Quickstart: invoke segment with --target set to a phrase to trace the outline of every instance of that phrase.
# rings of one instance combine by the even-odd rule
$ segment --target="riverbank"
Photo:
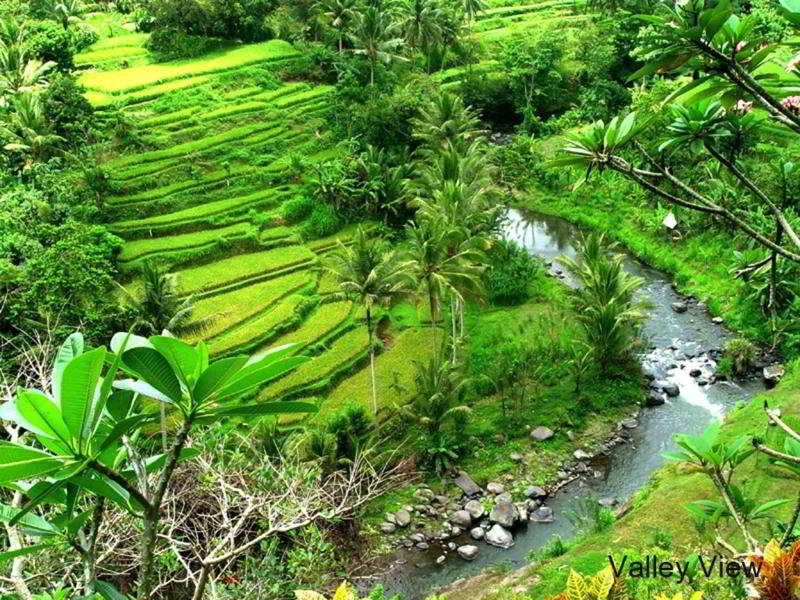
[[[570,544],[566,553],[556,558],[535,563],[510,573],[488,572],[441,590],[449,600],[512,600],[525,596],[539,600],[558,593],[563,589],[570,568],[587,575],[594,573],[608,565],[608,554],[621,552],[645,555],[655,552],[682,559],[693,552],[710,549],[714,531],[695,528],[691,515],[682,508],[691,501],[715,498],[715,494],[705,475],[685,473],[676,465],[668,465],[657,471],[649,483],[636,494],[631,511],[622,517],[607,531],[579,537]],[[796,423],[800,416],[800,405],[796,402],[800,391],[800,360],[790,366],[786,377],[775,389],[755,397],[748,403],[730,413],[723,423],[722,434],[727,440],[749,433],[768,430],[763,408],[764,400],[773,408],[780,408],[788,423]],[[762,456],[754,455],[743,464],[737,479],[743,483],[743,491],[761,499],[792,498],[797,494],[796,482],[772,476]],[[730,526],[721,530],[722,536],[737,542],[737,534]],[[791,504],[780,508],[776,516],[786,519],[793,508]],[[769,441],[774,444],[781,434],[774,429],[768,429]]]
[[[772,340],[767,328],[766,321],[757,305],[743,297],[744,283],[731,274],[738,264],[735,254],[736,241],[730,233],[700,224],[689,218],[680,227],[680,234],[674,236],[660,224],[667,212],[666,206],[654,205],[643,198],[639,190],[632,188],[630,194],[613,193],[611,186],[597,178],[592,185],[601,189],[589,195],[580,192],[559,194],[540,188],[531,188],[516,196],[514,204],[518,207],[560,217],[578,226],[603,232],[623,244],[630,253],[650,266],[670,274],[681,293],[692,296],[707,305],[710,314],[721,317],[726,327],[758,342],[771,344]]]

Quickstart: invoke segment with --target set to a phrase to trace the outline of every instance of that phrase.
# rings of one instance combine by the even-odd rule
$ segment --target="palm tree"
[[[318,5],[325,17],[329,19],[331,24],[338,32],[338,47],[340,54],[343,49],[343,40],[345,36],[345,31],[354,20],[357,14],[357,4],[356,0],[321,0]]]
[[[5,140],[4,149],[11,152],[17,152],[28,156],[25,166],[26,170],[35,163],[49,158],[58,151],[58,143],[65,139],[53,133],[49,122],[47,118],[39,95],[31,92],[23,92],[13,97],[12,104],[14,109],[11,113],[9,121],[5,124],[0,124],[0,137]]]
[[[564,257],[560,261],[572,275],[578,279],[579,286],[570,292],[577,317],[586,332],[588,342],[592,348],[596,357],[603,360],[603,368],[607,374],[609,366],[621,363],[628,359],[637,343],[637,331],[645,317],[646,304],[635,298],[635,293],[643,284],[643,280],[626,272],[623,267],[623,256],[616,252],[617,244],[609,241],[604,234],[591,234],[579,243],[576,260]]]
[[[389,251],[383,241],[376,238],[370,239],[364,227],[359,227],[349,248],[340,241],[337,250],[330,258],[326,267],[327,271],[333,274],[337,281],[340,289],[338,296],[357,302],[365,308],[370,358],[373,414],[377,414],[377,393],[374,364],[373,319],[372,311],[375,306],[387,305],[396,299],[409,293],[414,288],[414,280],[410,270],[410,263],[394,251]]]
[[[45,62],[29,59],[28,53],[21,44],[0,44],[0,93],[9,90],[14,93],[30,91],[35,87],[45,82],[45,75],[57,64],[52,61]]]
[[[483,133],[478,115],[468,107],[464,105],[463,101],[459,96],[443,91],[432,99],[428,105],[420,109],[418,117],[412,120],[412,125],[414,129],[414,137],[421,140],[429,150],[436,152],[447,146],[448,142],[458,151],[463,153],[469,141],[478,137]]]
[[[423,220],[417,224],[409,224],[406,229],[408,236],[408,253],[411,260],[411,268],[422,292],[427,295],[432,322],[434,327],[433,342],[434,350],[437,345],[435,333],[443,297],[448,294],[458,302],[463,302],[466,295],[480,295],[483,288],[481,279],[483,256],[479,251],[464,244],[459,245],[451,229],[439,220]]]
[[[140,297],[133,297],[135,309],[137,313],[139,326],[149,332],[158,334],[163,331],[168,331],[176,335],[187,335],[202,331],[213,321],[213,317],[191,320],[191,316],[194,308],[194,296],[182,298],[179,294],[175,275],[167,273],[150,261],[145,261],[142,266],[141,275],[143,286],[143,292]]]
[[[440,9],[434,0],[406,0],[403,6],[403,15],[400,25],[401,32],[405,40],[413,50],[422,49],[425,56],[428,71],[430,71],[430,63],[428,59],[428,47],[439,39],[442,33],[438,22]]]
[[[60,21],[64,29],[67,30],[70,23],[80,22],[81,18],[80,17],[83,13],[83,6],[79,0],[62,0],[54,4],[53,9],[53,14],[56,20]]]
[[[389,11],[377,6],[367,6],[359,16],[355,29],[350,36],[352,42],[354,46],[353,53],[367,57],[370,63],[370,85],[374,84],[374,74],[376,62],[380,61],[386,64],[397,60],[406,61],[407,59],[398,54],[398,50],[403,46],[404,42],[398,31],[397,25],[393,22]]]
[[[464,0],[463,8],[469,20],[470,21],[474,21],[477,13],[482,11],[485,6],[483,0]]]

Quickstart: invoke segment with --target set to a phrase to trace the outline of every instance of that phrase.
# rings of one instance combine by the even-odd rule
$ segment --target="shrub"
[[[58,74],[52,78],[50,85],[45,90],[42,97],[45,114],[55,133],[65,139],[70,147],[76,147],[87,142],[91,136],[94,125],[94,110],[84,95],[85,89],[76,83],[75,79],[68,75]]]
[[[29,33],[26,39],[26,46],[32,55],[43,62],[52,61],[56,63],[57,69],[63,72],[68,72],[74,67],[74,45],[73,38],[70,32],[54,22],[42,21],[28,24]]]
[[[324,203],[320,203],[314,207],[308,219],[304,224],[302,230],[302,235],[304,239],[309,240],[318,239],[333,234],[341,227],[342,223],[333,207]]]
[[[285,202],[281,209],[283,219],[289,224],[294,224],[304,219],[310,215],[314,209],[315,203],[311,198],[303,194],[299,194],[294,196]]]
[[[154,30],[144,46],[151,52],[157,55],[160,60],[170,60],[180,58],[190,58],[199,56],[219,47],[221,43],[220,39],[188,34],[177,27],[162,27]]]
[[[753,367],[758,351],[756,346],[748,340],[743,338],[735,338],[728,341],[725,345],[724,349],[726,358],[730,358],[732,373],[740,376],[745,374]]]
[[[72,38],[73,47],[75,52],[79,52],[87,48],[95,43],[99,40],[99,35],[92,27],[82,24],[69,30]]]
[[[530,287],[539,269],[536,261],[526,250],[513,242],[505,241],[495,242],[488,256],[489,264],[484,276],[488,299],[492,304],[509,305],[523,303],[529,296]]]

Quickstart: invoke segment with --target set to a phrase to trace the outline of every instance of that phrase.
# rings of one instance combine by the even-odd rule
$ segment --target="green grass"
[[[292,343],[298,344],[302,347],[318,342],[336,330],[348,320],[352,311],[352,303],[345,301],[322,304],[302,324],[299,328],[282,336],[276,340],[275,344],[280,345]]]
[[[296,318],[296,306],[305,299],[301,295],[292,295],[268,309],[263,314],[241,326],[235,328],[213,339],[209,343],[212,354],[218,354],[231,351],[242,346],[248,347],[269,337],[274,333],[282,328],[292,324]]]
[[[125,244],[120,255],[120,261],[130,261],[148,255],[168,251],[192,248],[215,242],[221,239],[239,238],[255,231],[250,223],[244,222],[217,229],[212,229],[184,234],[131,241]]]
[[[289,57],[297,53],[289,43],[281,40],[272,40],[262,43],[242,46],[208,55],[200,59],[176,61],[169,63],[145,65],[116,71],[96,72],[89,72],[79,76],[79,83],[90,89],[111,94],[132,91],[171,80],[223,71],[250,64]]]
[[[111,229],[124,235],[124,231],[144,230],[161,226],[190,223],[199,219],[205,219],[236,210],[243,210],[251,207],[267,205],[275,205],[281,201],[284,194],[272,189],[268,189],[243,196],[229,198],[197,205],[183,210],[142,219],[132,219],[113,223]]]
[[[327,379],[344,367],[364,357],[368,349],[367,335],[360,329],[353,329],[336,340],[329,349],[305,363],[285,377],[268,387],[259,397],[260,399],[275,398],[283,394],[312,384],[325,385]]]
[[[180,271],[178,277],[179,286],[182,293],[193,293],[220,288],[228,284],[276,271],[301,263],[312,261],[316,257],[307,247],[300,245],[292,245],[249,254],[239,255]]]
[[[413,369],[409,367],[414,360],[421,361],[429,360],[433,353],[432,340],[432,329],[428,327],[404,329],[393,339],[389,348],[376,357],[375,362],[377,393],[379,408],[407,403],[413,392]],[[350,403],[359,404],[372,411],[372,394],[370,370],[368,366],[343,381],[334,388],[322,404],[321,410],[323,414],[334,413]],[[366,331],[362,326],[357,329],[363,338],[366,338]],[[403,392],[399,387],[406,388]]]
[[[245,321],[264,311],[282,297],[311,284],[313,278],[306,272],[299,272],[272,279],[199,300],[195,304],[192,317],[199,320],[211,317],[213,321],[203,332],[190,337],[190,342],[195,343],[201,338],[209,339],[221,334],[237,324]]]
[[[518,581],[529,584],[529,597],[544,598],[562,591],[570,567],[584,574],[591,574],[606,566],[608,554],[639,552],[652,547],[655,532],[668,533],[672,539],[669,557],[681,560],[693,552],[713,552],[713,529],[709,526],[705,532],[697,531],[684,505],[697,500],[717,499],[716,493],[705,475],[687,472],[678,465],[670,464],[657,471],[647,486],[638,493],[634,501],[634,509],[622,518],[608,531],[579,538],[564,556],[523,568]],[[775,390],[754,398],[746,405],[732,412],[725,420],[722,431],[725,438],[729,440],[744,435],[762,434],[767,430],[763,407],[764,399],[773,407],[780,407],[784,417],[795,421],[800,418],[800,406],[796,401],[800,388],[800,365],[796,362],[790,373]],[[777,476],[763,458],[756,454],[747,459],[737,472],[735,479],[743,488],[744,492],[763,501],[779,498],[795,498],[797,493],[796,481]],[[492,582],[485,580],[467,582],[449,595],[449,600],[473,600],[477,598],[500,598],[485,592]],[[740,541],[737,531],[727,523],[721,527],[720,536],[736,544]],[[780,444],[781,434],[771,427],[767,435],[770,445]],[[785,520],[794,506],[790,503],[778,509],[776,516]],[[771,538],[766,521],[757,529],[763,542]]]

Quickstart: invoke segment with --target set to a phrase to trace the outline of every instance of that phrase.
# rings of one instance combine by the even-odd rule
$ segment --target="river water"
[[[418,600],[433,592],[439,587],[473,575],[492,564],[509,563],[517,569],[530,561],[526,558],[530,552],[547,544],[554,536],[569,537],[575,533],[563,513],[573,508],[576,498],[591,496],[595,498],[613,497],[621,504],[647,482],[652,472],[664,463],[662,453],[673,448],[672,436],[677,433],[698,433],[737,403],[763,389],[760,384],[739,385],[723,381],[707,384],[714,372],[715,362],[707,355],[720,349],[730,334],[722,327],[714,323],[703,308],[691,302],[684,313],[674,312],[672,304],[686,300],[675,292],[668,277],[628,256],[624,268],[646,281],[640,293],[650,304],[648,319],[643,327],[642,335],[648,347],[641,358],[643,369],[656,377],[679,386],[680,394],[658,407],[641,409],[638,427],[628,431],[631,442],[617,446],[592,464],[589,474],[563,488],[544,503],[555,511],[555,522],[548,524],[532,523],[514,533],[515,546],[505,551],[471,539],[464,535],[453,540],[458,545],[472,543],[480,548],[478,558],[468,563],[451,551],[443,565],[434,564],[442,549],[435,547],[426,552],[410,550],[398,554],[391,568],[379,579],[389,594],[401,593],[406,600]],[[517,241],[532,254],[552,263],[553,274],[560,270],[556,259],[560,256],[575,257],[575,243],[581,232],[567,221],[554,217],[509,210],[505,238]],[[689,374],[697,369],[702,373],[700,377]],[[562,273],[567,285],[574,284]]]

